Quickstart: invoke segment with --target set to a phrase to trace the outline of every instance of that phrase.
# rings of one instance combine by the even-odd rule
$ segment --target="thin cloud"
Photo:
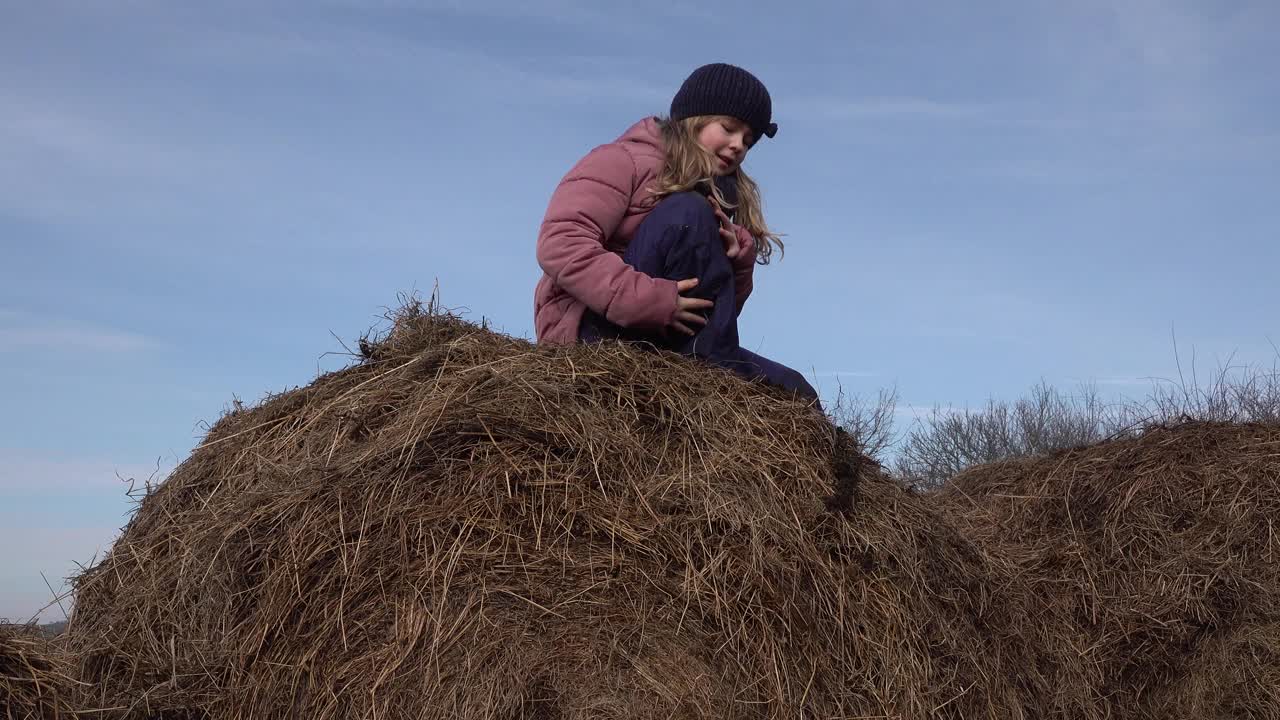
[[[871,119],[912,117],[942,120],[990,120],[1007,116],[1006,107],[995,103],[942,101],[916,97],[876,98],[798,98],[793,103],[807,112],[827,117],[848,119],[867,118]]]
[[[1132,50],[1132,54],[1149,67],[1183,71],[1200,67],[1208,63],[1220,42],[1226,38],[1224,31],[1231,23],[1198,15],[1198,5],[1170,0],[1138,0],[1127,3],[1108,3],[1107,8],[1112,24],[1123,44]]]
[[[11,310],[0,310],[0,352],[59,351],[88,351],[110,353],[128,353],[159,348],[163,344],[157,339],[132,332],[49,319]]]
[[[4,568],[0,573],[0,619],[21,622],[34,618],[47,622],[63,619],[63,609],[71,610],[71,599],[66,596],[68,588],[65,579],[78,572],[80,566],[101,558],[118,535],[119,528],[107,526],[75,527],[20,527],[0,524],[0,547],[25,549],[7,555]]]
[[[61,619],[62,611],[55,599],[66,592],[65,578],[77,572],[79,564],[89,563],[108,549],[127,519],[129,507],[127,479],[134,478],[140,485],[155,472],[154,466],[106,459],[57,456],[22,449],[0,448],[0,504],[0,548],[24,548],[23,552],[7,555],[0,571],[0,618],[24,621],[38,614],[45,621]],[[86,498],[92,498],[97,508],[92,514],[74,509]],[[117,510],[102,512],[110,497],[118,498]],[[27,507],[33,501],[50,512],[33,512]],[[69,609],[68,599],[61,602]]]
[[[365,11],[372,10],[437,13],[511,21],[515,19],[551,24],[608,29],[612,30],[618,26],[618,9],[592,0],[542,0],[534,3],[511,0],[324,0],[323,4],[332,7]],[[723,19],[714,10],[674,4],[667,4],[646,8],[643,13],[626,18],[629,25],[639,23],[657,30],[665,27],[663,23],[675,20],[712,23]]]
[[[906,404],[897,406],[894,410],[894,416],[916,420],[922,420],[932,417],[944,417],[964,414],[968,410],[951,406],[933,405]]]
[[[1044,133],[1058,137],[1095,136],[1114,139],[1142,138],[1149,134],[1154,123],[1166,125],[1157,106],[1103,107],[1065,95],[1056,96],[1028,97],[1016,100],[988,101],[963,99],[939,100],[923,97],[890,97],[868,98],[826,97],[799,98],[787,104],[799,107],[802,112],[835,121],[897,121],[910,120],[945,124],[949,133],[962,133],[975,129],[988,130],[995,128],[1021,132]]]
[[[819,378],[835,378],[848,377],[867,378],[879,376],[879,373],[871,371],[855,370],[827,370],[823,371],[817,371],[812,374]]]
[[[22,95],[12,92],[0,93],[0,104],[6,108],[0,115],[0,157],[37,166],[54,163],[88,173],[121,177],[162,179],[189,176],[211,162],[217,153],[203,151],[193,144],[165,141],[149,131],[136,129],[132,120],[102,106],[84,106],[81,102],[69,97]]]
[[[148,481],[159,482],[171,467],[158,463],[147,464],[134,461],[121,461],[104,458],[82,458],[58,456],[22,449],[0,448],[0,489],[7,493],[21,490],[28,494],[47,495],[51,497],[72,494],[78,495],[87,490],[119,491],[122,499],[131,480],[141,487]]]
[[[1156,381],[1150,377],[1139,378],[1137,377],[1107,377],[1089,380],[1092,384],[1104,386],[1140,386],[1151,385]]]
[[[306,27],[264,25],[232,28],[178,26],[173,29],[188,36],[183,50],[188,61],[224,68],[234,66],[260,70],[304,65],[309,68],[341,62],[341,73],[361,72],[386,77],[405,77],[420,83],[418,74],[423,67],[450,67],[448,89],[460,91],[477,88],[523,102],[552,104],[582,98],[644,104],[669,100],[671,88],[661,82],[642,80],[655,76],[654,69],[665,65],[657,61],[637,65],[608,55],[561,57],[558,64],[509,53],[504,45],[428,45],[395,32],[368,25],[342,24],[311,19]],[[480,5],[392,0],[392,9],[444,12],[451,14],[551,20],[579,23],[590,20],[594,10],[583,8],[553,12],[541,5],[523,5],[509,13],[493,3]],[[600,23],[615,23],[617,18],[601,10]]]
[[[13,171],[0,174],[0,207],[20,217],[53,223],[101,217],[101,213],[146,212],[151,217],[171,212],[173,190],[222,175],[240,153],[234,147],[220,147],[177,123],[160,129],[153,118],[140,117],[137,109],[154,105],[142,97],[104,100],[48,90],[0,93],[0,165]]]

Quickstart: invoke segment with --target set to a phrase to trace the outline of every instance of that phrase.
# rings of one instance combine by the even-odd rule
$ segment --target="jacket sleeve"
[[[606,248],[605,243],[617,230],[625,215],[635,188],[637,172],[634,161],[626,150],[616,145],[603,145],[591,151],[562,179],[552,196],[541,226],[537,243],[537,262],[556,285],[597,313],[619,326],[652,329],[664,328],[676,313],[678,292],[675,281],[650,277],[626,264],[620,256]]]
[[[740,250],[738,255],[732,262],[734,271],[735,293],[735,315],[740,314],[753,288],[753,275],[756,262],[756,243],[754,237],[744,227],[735,225]]]

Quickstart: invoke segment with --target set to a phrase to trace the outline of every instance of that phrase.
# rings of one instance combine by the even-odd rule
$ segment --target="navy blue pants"
[[[652,277],[672,280],[699,279],[698,286],[684,296],[713,300],[715,307],[703,313],[709,322],[691,337],[671,330],[667,333],[621,328],[588,309],[582,320],[578,337],[584,342],[617,339],[641,342],[696,357],[738,373],[749,379],[762,380],[816,401],[817,393],[799,372],[740,347],[735,304],[735,286],[733,270],[719,233],[719,223],[706,198],[693,191],[665,197],[641,224],[624,254],[624,262]]]

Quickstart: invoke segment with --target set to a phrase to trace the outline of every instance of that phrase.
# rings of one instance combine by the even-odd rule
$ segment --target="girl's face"
[[[754,141],[751,130],[742,121],[729,117],[717,117],[700,130],[697,139],[700,146],[714,155],[717,160],[717,175],[726,175],[736,172]]]

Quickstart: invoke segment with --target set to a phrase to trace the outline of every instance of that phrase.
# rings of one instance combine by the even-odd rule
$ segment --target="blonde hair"
[[[675,194],[692,190],[704,183],[708,184],[716,200],[724,207],[730,207],[715,184],[715,158],[697,142],[697,138],[702,129],[722,117],[703,115],[672,121],[661,117],[658,122],[664,147],[664,160],[652,190],[656,200]],[[745,228],[756,240],[756,260],[761,264],[767,264],[775,248],[784,253],[784,247],[779,235],[769,230],[764,220],[759,187],[739,165],[734,172],[738,190],[735,223]]]

